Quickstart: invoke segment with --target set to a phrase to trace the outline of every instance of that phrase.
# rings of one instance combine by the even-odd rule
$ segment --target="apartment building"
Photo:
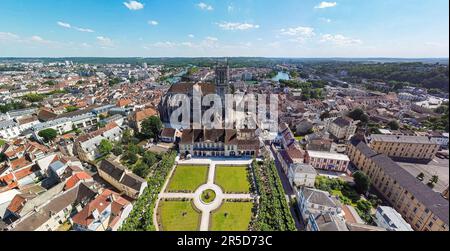
[[[307,151],[307,162],[313,166],[314,168],[323,170],[341,172],[347,172],[350,159],[344,154],[335,153],[327,152],[311,151]]]
[[[376,134],[372,135],[369,144],[369,145],[375,152],[386,155],[394,159],[410,161],[410,160],[417,161],[429,161],[433,159],[435,155],[439,150],[440,146],[437,142],[430,137],[422,136],[396,135],[387,135]]]
[[[350,137],[354,135],[357,129],[357,123],[360,121],[355,121],[352,119],[348,117],[339,117],[335,119],[328,119],[326,122],[326,128],[329,133],[336,139],[339,140],[348,140]]]
[[[116,141],[120,141],[122,133],[122,130],[115,122],[108,124],[105,127],[93,132],[83,135],[79,137],[75,140],[74,149],[74,153],[78,156],[80,160],[88,162],[92,161],[101,156],[98,147],[102,140],[106,140],[114,142]]]
[[[117,162],[112,159],[106,159],[101,162],[98,168],[98,172],[100,177],[101,177],[110,184],[124,194],[131,198],[136,199],[142,194],[147,186],[146,180],[134,174],[121,164]]]
[[[354,165],[370,177],[372,184],[403,217],[411,226],[415,231],[449,231],[449,202],[440,194],[435,192],[417,179],[387,156],[383,154],[378,153],[372,149],[364,142],[355,138],[350,141],[348,148],[348,156]]]

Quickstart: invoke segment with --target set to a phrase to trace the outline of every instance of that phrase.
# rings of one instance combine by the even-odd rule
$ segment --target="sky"
[[[381,57],[416,58],[449,57],[449,0],[332,0],[328,1],[310,0],[104,0],[0,0],[0,57],[205,57],[241,56],[322,58],[333,57]]]

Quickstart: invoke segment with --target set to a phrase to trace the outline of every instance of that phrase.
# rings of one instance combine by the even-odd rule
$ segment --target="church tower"
[[[225,100],[225,95],[230,93],[230,88],[229,84],[230,74],[228,62],[228,60],[226,60],[225,64],[221,64],[218,62],[215,69],[215,76],[216,74],[215,82],[217,93],[221,98],[222,100],[223,105]]]

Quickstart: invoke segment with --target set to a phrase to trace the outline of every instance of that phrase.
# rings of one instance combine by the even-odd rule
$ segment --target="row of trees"
[[[133,209],[129,216],[124,223],[120,229],[120,231],[154,231],[155,227],[153,221],[153,209],[155,208],[159,193],[170,171],[175,163],[176,152],[171,152],[164,154],[161,160],[158,164],[152,171],[152,176],[147,179],[148,186],[143,193],[133,205]]]
[[[258,162],[254,161],[253,165],[255,176],[256,189],[258,190],[260,196],[257,217],[252,224],[252,228],[257,231],[296,231],[295,223],[290,211],[288,203],[273,160],[267,157],[265,162]]]

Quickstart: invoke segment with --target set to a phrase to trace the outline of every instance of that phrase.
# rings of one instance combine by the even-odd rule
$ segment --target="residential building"
[[[416,231],[449,231],[449,201],[418,180],[386,155],[378,153],[372,149],[363,141],[359,140],[355,137],[350,142],[348,149],[348,155],[353,164],[360,170],[364,172],[371,180],[373,185],[385,198],[404,218],[412,227]]]
[[[117,231],[130,213],[133,207],[130,202],[111,190],[105,189],[102,193],[88,204],[78,213],[71,218],[71,222],[75,230],[84,231]]]
[[[98,148],[102,140],[107,140],[113,142],[120,141],[122,134],[122,129],[118,125],[114,123],[107,124],[106,126],[95,131],[81,136],[76,139],[74,145],[74,152],[80,160],[88,162],[92,161],[102,156]]]
[[[159,137],[160,141],[168,143],[173,143],[176,141],[178,130],[173,128],[164,128],[161,132]]]
[[[428,162],[433,159],[438,151],[439,151],[440,145],[430,137],[422,136],[396,135],[386,135],[374,134],[370,136],[369,145],[374,151],[380,154],[384,154],[388,156],[397,160],[412,161],[421,161]]]
[[[153,116],[157,116],[158,114],[156,110],[152,108],[148,108],[140,111],[137,111],[131,114],[128,119],[129,121],[130,127],[134,128],[136,132],[139,132],[139,134],[142,130],[142,122],[147,119]]]
[[[359,121],[355,121],[352,119],[348,117],[339,117],[335,119],[330,119],[326,120],[326,129],[335,139],[340,140],[347,140],[356,133],[357,125]]]
[[[411,227],[394,208],[390,207],[383,206],[379,206],[376,211],[375,217],[374,220],[377,225],[386,229],[389,231],[414,231]]]
[[[95,197],[96,193],[90,189],[88,184],[80,183],[79,185],[53,198],[45,203],[41,206],[36,208],[15,222],[10,226],[10,230],[15,231],[54,231],[58,229],[60,225],[67,221],[73,213],[74,211],[76,212],[82,208]]]
[[[142,178],[134,174],[125,167],[119,163],[111,159],[106,159],[108,160],[103,160],[98,168],[98,172],[100,176],[114,187],[125,194],[131,198],[136,199],[142,194],[147,186],[147,182]]]
[[[332,196],[327,192],[319,190],[306,188],[302,188],[300,189],[295,189],[299,209],[302,219],[306,226],[307,231],[348,231],[347,227],[346,227],[340,203],[336,198]]]
[[[347,172],[348,167],[350,160],[347,155],[335,153],[327,152],[311,151],[307,151],[307,157],[308,161],[307,163],[311,164],[314,168],[329,171],[343,172]]]
[[[301,187],[308,187],[313,188],[315,184],[315,181],[317,174],[316,170],[310,165],[309,164],[295,163],[291,165],[290,166],[287,177],[288,177],[289,181],[292,186]]]

